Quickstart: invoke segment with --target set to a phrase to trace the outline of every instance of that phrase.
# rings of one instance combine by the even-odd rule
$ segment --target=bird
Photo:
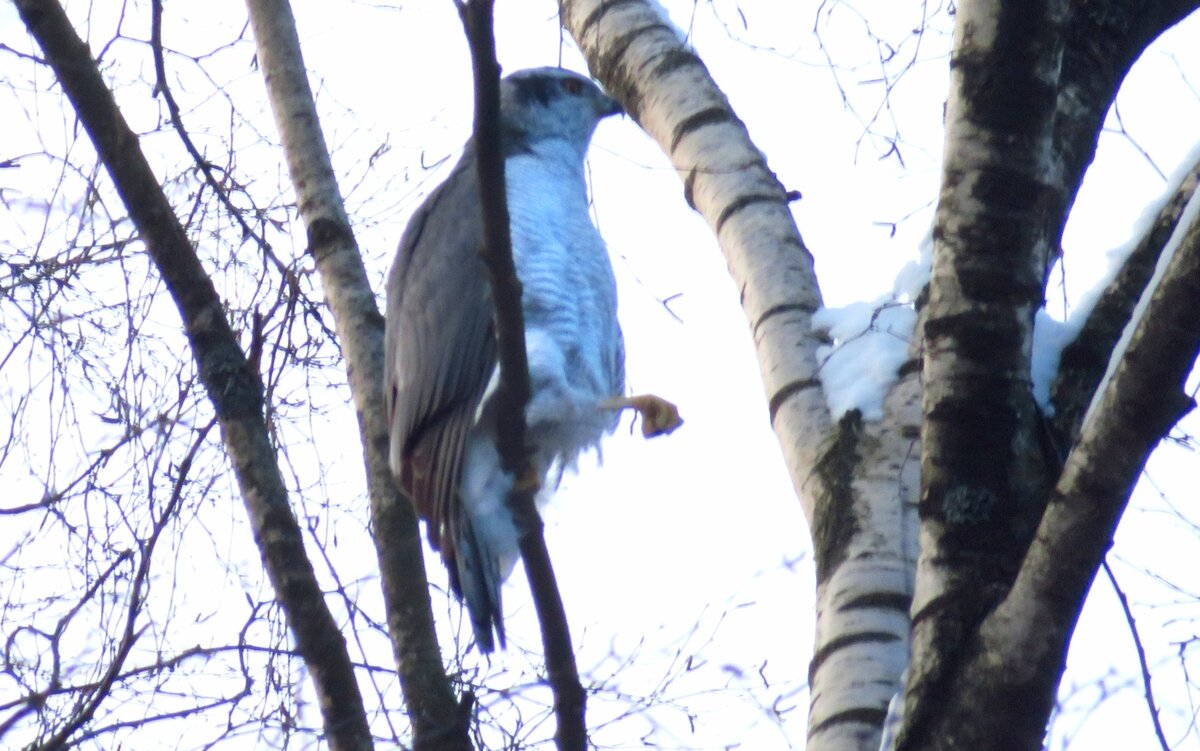
[[[499,377],[491,295],[481,254],[484,239],[474,143],[469,139],[449,176],[427,196],[406,227],[387,280],[385,318],[386,405],[390,429],[389,465],[426,527],[426,537],[448,569],[452,591],[467,607],[477,647],[484,655],[505,644],[500,588],[518,559],[518,534],[505,500],[515,481],[502,467],[496,444],[497,423],[494,398]],[[514,263],[521,285],[531,392],[525,415],[533,472],[544,487],[617,427],[621,408],[633,406],[625,392],[625,350],[617,313],[617,285],[606,245],[591,219],[584,164],[590,141],[599,121],[623,110],[588,77],[562,68],[546,67],[517,71],[500,80],[500,122]]]

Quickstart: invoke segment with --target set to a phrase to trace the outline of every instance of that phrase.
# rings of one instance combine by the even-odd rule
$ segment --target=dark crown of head
[[[587,86],[594,86],[585,79],[568,74],[562,75],[557,75],[541,72],[522,74],[515,74],[508,79],[513,87],[516,101],[524,107],[535,103],[546,107],[556,98],[563,94],[563,80],[569,77]]]

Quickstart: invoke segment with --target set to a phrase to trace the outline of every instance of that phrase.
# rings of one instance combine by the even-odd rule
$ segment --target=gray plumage
[[[427,526],[427,537],[448,568],[455,593],[466,602],[479,648],[486,653],[494,648],[493,631],[504,646],[500,587],[518,557],[516,532],[504,501],[513,479],[501,469],[495,445],[495,423],[490,398],[498,376],[490,291],[480,254],[483,238],[474,147],[468,140],[462,157],[445,182],[432,192],[407,226],[388,280],[386,346],[391,466]],[[598,405],[624,392],[624,350],[616,313],[615,282],[606,249],[589,217],[583,159],[598,120],[621,110],[585,77],[562,69],[542,68],[517,72],[501,81],[501,124],[514,260],[522,286],[532,396],[526,412],[535,468],[542,479],[566,467],[616,425],[617,413]]]

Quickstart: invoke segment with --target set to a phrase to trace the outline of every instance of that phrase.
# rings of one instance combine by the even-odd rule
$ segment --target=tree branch
[[[720,245],[741,295],[741,302],[753,334],[773,426],[784,449],[790,475],[811,528],[818,505],[833,492],[829,481],[814,470],[834,429],[817,372],[816,348],[823,343],[822,335],[812,330],[811,316],[823,304],[812,259],[789,209],[789,196],[702,61],[650,3],[633,0],[559,0],[561,20],[585,56],[591,72],[662,149],[683,181],[685,201],[706,219]]]
[[[1140,240],[1102,294],[1076,339],[1063,350],[1058,374],[1052,388],[1052,401],[1055,411],[1053,426],[1062,445],[1071,446],[1077,436],[1087,408],[1101,379],[1106,371],[1114,349],[1132,315],[1133,311],[1153,274],[1159,258],[1177,228],[1183,212],[1200,182],[1200,162],[1198,160],[1163,206],[1145,236]]]
[[[1134,644],[1142,677],[1145,698],[1150,719],[1162,751],[1171,751],[1171,746],[1166,737],[1159,717],[1160,711],[1153,692],[1152,677],[1138,627],[1126,594],[1120,586],[1112,569],[1107,560],[1103,560],[1102,567],[1116,594],[1126,619]]]
[[[908,657],[908,613],[913,591],[911,573],[916,556],[917,430],[920,418],[919,370],[907,365],[885,401],[883,421],[871,422],[849,415],[834,425],[818,373],[816,351],[824,336],[812,328],[812,314],[823,304],[812,260],[788,204],[797,196],[785,190],[706,67],[678,30],[652,3],[635,0],[559,0],[560,18],[586,57],[590,70],[661,148],[682,180],[684,200],[707,221],[726,259],[754,339],[771,421],[813,538],[817,571],[817,613],[815,649],[810,669],[811,699],[808,746],[811,751],[877,750],[880,728]]]
[[[1170,257],[1160,262],[1161,276],[1145,294],[1145,303],[1111,376],[1085,419],[1078,442],[1069,457],[1020,572],[1007,597],[981,627],[973,661],[966,666],[951,695],[958,712],[971,711],[973,718],[987,717],[979,730],[997,734],[1001,749],[1007,729],[978,707],[1021,706],[1037,678],[1061,674],[1067,646],[1089,589],[1148,456],[1168,430],[1195,405],[1182,389],[1200,351],[1200,271],[1200,203],[1194,195],[1187,211],[1186,229]]]
[[[1200,0],[1163,0],[1159,2],[1139,2],[1135,0],[1091,0],[1085,3],[1074,3],[1066,28],[1062,70],[1054,128],[1055,153],[1061,158],[1063,190],[1049,210],[1058,220],[1056,239],[1060,239],[1083,176],[1094,156],[1103,123],[1120,86],[1133,64],[1158,36],[1200,7]],[[1058,249],[1052,248],[1054,255],[1049,260],[1056,258]]]
[[[303,546],[301,532],[292,512],[263,416],[262,380],[248,366],[223,310],[221,300],[159,185],[133,133],[122,116],[89,51],[73,29],[62,7],[54,0],[16,0],[24,24],[37,41],[80,118],[180,312],[194,359],[221,426],[222,439],[237,477],[266,570],[314,683],[331,749],[364,749],[373,746],[363,706],[345,643],[328,608]]]
[[[471,695],[457,703],[443,664],[435,630],[417,518],[411,503],[402,496],[388,463],[388,420],[384,397],[384,325],[339,190],[311,92],[290,4],[285,0],[247,0],[260,63],[296,193],[297,204],[308,229],[309,249],[317,264],[343,352],[363,446],[375,544],[380,567],[389,632],[417,749],[471,749],[468,732]]]
[[[497,446],[503,468],[517,478],[506,500],[517,527],[519,545],[541,629],[548,676],[554,694],[557,725],[555,740],[559,751],[583,751],[586,746],[586,695],[580,682],[567,620],[543,534],[543,524],[533,501],[541,478],[535,477],[526,440],[525,410],[531,391],[529,380],[521,286],[513,263],[500,125],[500,69],[496,57],[491,0],[468,0],[457,3],[471,51],[475,81],[475,109],[474,132],[485,239],[481,252],[487,268],[495,309],[495,323],[500,380],[495,400],[497,407]]]

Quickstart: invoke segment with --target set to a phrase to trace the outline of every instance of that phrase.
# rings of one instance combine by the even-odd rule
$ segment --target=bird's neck
[[[508,159],[535,159],[542,168],[559,176],[577,176],[582,181],[584,160],[587,144],[580,145],[568,139],[539,139],[529,145],[528,149],[511,155]]]

